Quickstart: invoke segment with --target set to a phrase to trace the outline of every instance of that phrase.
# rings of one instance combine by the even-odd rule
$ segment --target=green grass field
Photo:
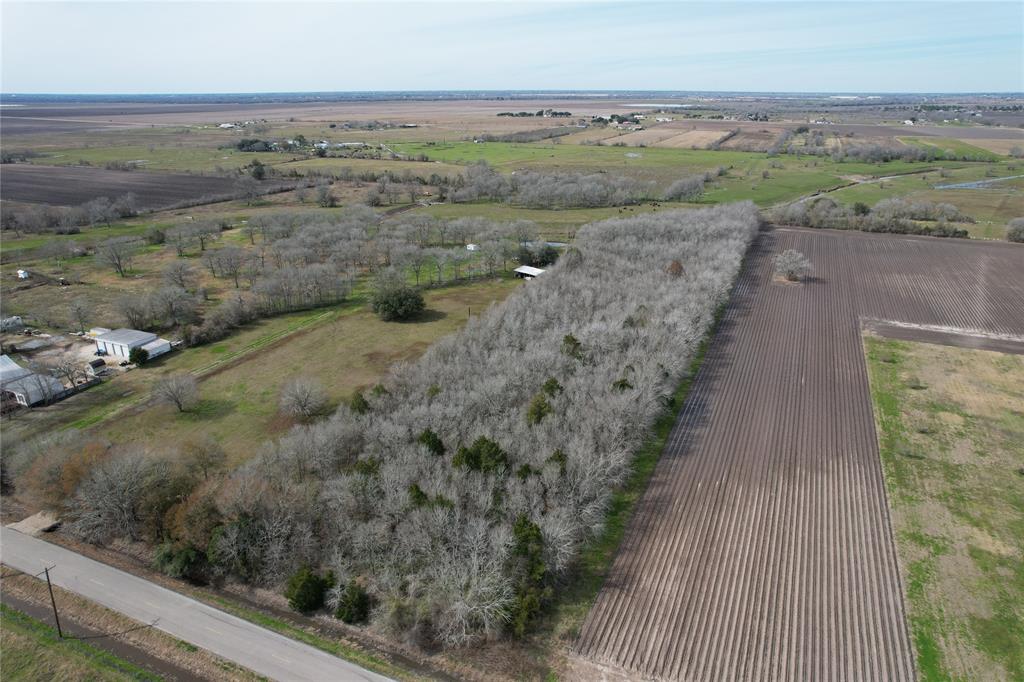
[[[1024,680],[1024,415],[1024,356],[880,339],[868,335],[865,342],[881,452],[918,671],[922,682],[953,680]]]
[[[955,155],[987,160],[999,160],[1003,157],[992,152],[970,144],[964,141],[951,138],[923,137],[901,137],[896,138],[905,143],[928,149],[929,148],[951,153]]]
[[[52,680],[91,682],[158,681],[162,678],[89,643],[81,640],[59,638],[56,630],[48,625],[5,605],[0,605],[0,648],[2,652],[2,669],[4,682],[48,682]]]
[[[307,376],[320,380],[334,404],[347,399],[356,391],[373,386],[395,363],[416,359],[436,340],[463,327],[470,314],[480,315],[492,302],[501,301],[518,286],[519,280],[501,278],[426,291],[427,311],[422,320],[404,323],[383,322],[364,306],[357,303],[290,317],[293,325],[284,326],[280,317],[265,321],[260,337],[244,331],[221,342],[188,349],[167,357],[166,362],[127,373],[139,386],[136,395],[144,399],[152,379],[170,371],[187,371],[209,376],[200,382],[201,403],[191,412],[177,413],[169,406],[152,406],[102,422],[102,436],[118,443],[159,444],[177,445],[190,436],[209,435],[219,440],[235,463],[248,458],[266,441],[285,430],[292,423],[277,416],[280,389],[289,378]],[[94,424],[111,413],[100,411],[91,416]],[[87,426],[88,417],[79,420],[78,426]],[[274,346],[274,342],[288,337],[285,343]],[[242,360],[222,370],[229,362]]]
[[[221,149],[214,146],[156,146],[118,145],[119,146],[57,148],[45,150],[44,155],[31,160],[33,164],[50,165],[78,165],[83,161],[99,168],[110,162],[138,162],[141,169],[180,172],[212,173],[218,169],[231,170],[250,164],[255,158],[268,165],[290,160],[298,156],[281,153],[240,152],[232,148]]]
[[[868,182],[841,189],[830,194],[831,198],[848,206],[860,201],[872,206],[883,199],[895,197],[950,203],[977,221],[974,225],[964,224],[973,238],[1004,239],[1007,221],[1024,215],[1024,177],[997,183],[983,189],[934,189],[935,186],[990,179],[989,171],[995,172],[995,177],[1010,177],[1024,173],[1019,167],[1013,171],[1005,164],[973,164],[965,167],[916,175],[888,178],[881,182]]]
[[[440,175],[453,177],[461,174],[465,168],[453,164],[438,162],[421,162],[384,159],[332,158],[316,158],[299,161],[282,163],[276,166],[277,170],[282,173],[287,173],[293,170],[304,174],[311,170],[316,170],[326,173],[338,173],[344,168],[348,168],[355,174],[368,171],[378,173],[389,171],[398,174],[408,171],[417,177],[426,178],[435,173]]]

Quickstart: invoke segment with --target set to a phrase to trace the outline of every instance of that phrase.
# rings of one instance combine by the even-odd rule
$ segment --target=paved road
[[[152,623],[159,629],[272,679],[292,682],[366,681],[383,682],[389,679],[319,650],[270,631],[192,599],[137,577],[52,544],[4,527],[0,531],[0,562],[33,575],[46,566],[57,566],[50,573],[53,583],[143,623]]]

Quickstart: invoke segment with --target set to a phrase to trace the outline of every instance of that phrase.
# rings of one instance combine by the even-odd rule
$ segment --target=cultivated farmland
[[[729,309],[599,595],[582,629],[574,650],[586,660],[656,679],[913,679],[914,668],[876,438],[861,339],[861,323],[868,318],[1024,338],[1024,249],[1012,246],[802,230],[777,230],[763,234],[752,250]],[[772,281],[771,264],[775,254],[790,248],[804,252],[814,265],[813,278],[802,285]]]
[[[180,174],[118,171],[86,167],[55,167],[21,164],[4,164],[1,200],[70,206],[84,203],[102,196],[113,199],[128,193],[136,194],[139,208],[161,208],[184,202],[196,201],[205,197],[236,195],[240,189],[236,182],[228,178]]]

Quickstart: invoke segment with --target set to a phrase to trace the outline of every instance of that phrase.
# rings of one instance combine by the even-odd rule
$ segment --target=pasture
[[[893,528],[907,600],[908,616],[920,680],[927,682],[951,679],[1024,679],[1024,496],[1019,482],[1024,470],[1024,356],[987,351],[891,340],[868,335],[865,340],[882,460],[892,510]]]
[[[193,411],[178,414],[171,406],[145,405],[96,426],[95,434],[121,444],[152,447],[156,444],[178,445],[191,437],[213,436],[225,449],[233,466],[254,455],[263,443],[285,432],[294,422],[278,415],[278,398],[284,382],[295,377],[311,377],[322,383],[333,406],[349,399],[354,392],[372,387],[387,373],[393,364],[415,360],[437,339],[460,329],[470,315],[479,315],[493,303],[501,301],[518,286],[519,280],[497,278],[425,292],[427,308],[421,319],[408,322],[383,322],[363,305],[347,304],[335,309],[297,316],[296,321],[313,318],[307,325],[253,349],[231,361],[228,354],[238,351],[238,339],[184,351],[181,356],[204,350],[202,356],[175,363],[172,356],[164,365],[151,371],[156,375],[190,366],[200,375],[200,403]],[[202,369],[203,357],[216,363],[209,369]],[[151,373],[148,368],[132,374]]]
[[[991,180],[995,177],[1010,177],[1021,174],[1020,167],[1011,168],[1012,164],[975,164],[963,167],[910,175],[890,177],[845,187],[828,195],[833,199],[848,206],[860,201],[871,206],[883,199],[897,197],[951,203],[976,220],[976,224],[963,224],[973,238],[1004,239],[1007,221],[1024,215],[1024,177],[996,182],[980,188],[937,188],[941,186],[976,181]]]

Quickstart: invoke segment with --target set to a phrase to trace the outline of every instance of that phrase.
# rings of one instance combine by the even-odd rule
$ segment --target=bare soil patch
[[[63,167],[22,164],[5,164],[3,168],[3,180],[0,186],[0,199],[68,206],[78,205],[102,196],[113,199],[128,193],[136,194],[140,208],[151,209],[167,207],[183,202],[232,195],[240,190],[237,183],[226,177],[110,170],[88,167]]]
[[[647,679],[914,679],[915,669],[888,509],[861,340],[861,316],[986,330],[1000,334],[1024,334],[1024,308],[1011,302],[1024,299],[1024,250],[993,244],[822,231],[778,229],[763,234],[753,248],[732,301],[602,589],[581,630],[573,650],[583,658]],[[771,285],[773,256],[789,247],[805,253],[814,265],[815,279],[799,287]]]

